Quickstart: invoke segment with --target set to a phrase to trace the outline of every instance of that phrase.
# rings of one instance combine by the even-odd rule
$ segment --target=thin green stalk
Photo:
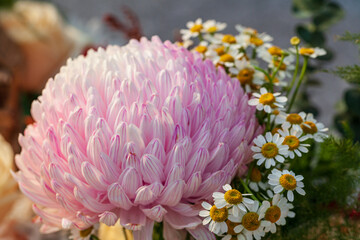
[[[295,100],[303,79],[305,75],[306,70],[308,61],[308,57],[306,55],[304,58],[304,61],[300,76],[295,90],[290,102],[289,106],[288,107],[287,112],[290,112],[292,107]]]
[[[252,194],[251,195],[251,198],[256,201],[260,201],[258,199],[252,192],[240,177],[239,179],[244,188],[247,192],[248,193]]]
[[[199,33],[198,37],[200,42],[202,42],[204,39],[201,33]]]
[[[121,230],[122,228],[122,233],[123,233],[125,240],[128,240],[127,234],[124,228],[122,226]]]
[[[253,66],[253,68],[265,74],[265,75],[269,80],[270,82],[271,77],[267,71],[257,66]]]
[[[257,54],[256,49],[255,47],[252,52],[252,57],[250,58],[255,59]]]
[[[271,115],[272,114],[268,113],[267,120],[266,130],[269,131],[271,130]]]
[[[273,81],[281,66],[284,60],[285,56],[286,55],[282,54],[280,61],[278,65],[273,73],[271,77],[271,85]]]
[[[290,85],[289,86],[286,96],[288,97],[289,93],[290,95],[291,90],[295,83],[299,67],[299,58],[300,54],[299,56],[298,46],[295,46],[296,52],[296,63],[294,72],[292,80]]]
[[[254,162],[255,164],[254,160],[253,162],[251,162],[248,172],[246,180],[246,184],[250,183],[249,182],[250,177],[252,170],[254,166]]]

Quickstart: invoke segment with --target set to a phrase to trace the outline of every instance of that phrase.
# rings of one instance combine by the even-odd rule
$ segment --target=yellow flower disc
[[[210,210],[210,216],[213,221],[218,222],[224,222],[228,217],[228,209],[226,207],[219,209],[214,205],[213,205]]]
[[[251,172],[250,179],[253,182],[260,182],[262,178],[262,176],[260,170],[258,168],[254,167]]]
[[[234,62],[234,58],[229,54],[223,54],[222,56],[221,54],[219,61],[222,62]]]
[[[274,205],[267,209],[266,213],[265,214],[265,220],[267,220],[271,222],[271,223],[275,223],[276,222],[280,219],[281,215],[281,210],[278,206]]]
[[[246,69],[242,69],[238,74],[237,77],[241,84],[250,84],[253,78],[254,71],[250,69],[244,68]]]
[[[272,143],[267,143],[262,146],[261,151],[264,157],[268,158],[272,158],[276,156],[278,153],[278,148],[276,144]]]
[[[259,99],[259,102],[263,104],[264,105],[270,105],[274,103],[275,102],[275,98],[273,94],[271,93],[264,93],[266,94],[262,94]]]
[[[284,71],[288,68],[287,67],[286,64],[282,63],[281,62],[281,66],[280,63],[280,61],[278,60],[274,60],[276,61],[273,61],[275,67],[277,68],[278,66],[279,68],[279,70]],[[280,68],[279,66],[280,65]]]
[[[283,128],[275,127],[271,132],[273,135],[279,132],[277,131]]]
[[[298,148],[300,144],[300,143],[299,139],[295,136],[286,136],[282,144],[284,145],[288,145],[289,146],[289,150],[294,150]]]
[[[242,195],[239,191],[235,189],[230,189],[232,190],[227,191],[224,196],[224,200],[225,199],[227,203],[236,205],[237,204],[241,203],[243,199]]]
[[[207,32],[212,33],[218,32],[217,31],[217,27],[216,26],[212,26],[208,28],[207,31]]]
[[[304,122],[302,125],[301,123],[301,127],[304,133],[307,134],[313,134],[317,132],[318,130],[316,126],[313,122],[309,121]],[[308,125],[309,126],[311,127],[309,129]],[[307,124],[308,126],[306,126]]]
[[[196,47],[195,50],[200,53],[205,53],[207,51],[207,47],[205,46],[200,45]]]
[[[194,26],[190,28],[190,31],[193,32],[200,32],[203,28],[202,24],[195,24]]]
[[[298,45],[299,45],[300,41],[300,39],[296,36],[295,36],[291,38],[290,41],[291,45],[295,46]]]
[[[292,113],[288,115],[286,119],[286,121],[287,121],[292,124],[301,124],[303,121],[302,117],[298,114],[296,113]]]
[[[263,43],[263,40],[257,37],[252,36],[250,39],[250,43],[251,43],[258,47],[259,46],[263,45],[264,41]]]
[[[215,49],[216,53],[217,51],[218,56],[220,56],[224,54],[225,54],[225,46],[221,46]]]
[[[276,46],[273,46],[269,48],[268,51],[271,55],[276,56],[281,56],[282,54],[282,49]]]
[[[299,53],[302,55],[310,55],[314,53],[316,51],[312,48],[300,48]]]
[[[287,190],[294,190],[296,188],[297,182],[294,176],[290,174],[285,174],[280,177],[279,181],[282,187]]]
[[[259,228],[260,225],[260,221],[258,220],[259,216],[257,213],[253,212],[249,212],[245,214],[242,219],[242,224],[246,230],[247,229],[249,231],[253,231]]]
[[[222,42],[231,44],[236,43],[236,39],[233,35],[227,34],[228,35],[224,35],[222,39]]]

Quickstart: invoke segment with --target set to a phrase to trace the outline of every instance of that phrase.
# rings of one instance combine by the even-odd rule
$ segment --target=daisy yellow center
[[[221,46],[215,49],[216,53],[217,51],[218,56],[220,56],[224,54],[225,54],[225,46]]]
[[[279,181],[282,187],[287,190],[294,190],[296,188],[297,182],[294,176],[290,174],[284,174],[280,177]]]
[[[286,121],[292,124],[301,124],[303,121],[302,117],[298,114],[294,113],[292,113],[288,115],[286,119]]]
[[[216,26],[212,26],[210,27],[206,30],[210,33],[215,33],[217,31],[217,27]]]
[[[282,49],[276,46],[273,46],[269,48],[268,51],[271,55],[276,56],[281,56],[282,54]]]
[[[237,77],[241,84],[247,84],[251,83],[251,82],[253,78],[254,71],[250,69],[244,68],[246,69],[241,70],[238,74]]]
[[[224,194],[224,198],[227,203],[232,204],[237,204],[241,203],[243,199],[242,195],[239,191],[235,189],[232,189],[228,191]]]
[[[192,32],[200,32],[203,28],[202,24],[196,24],[194,25],[190,28],[191,33]]]
[[[300,39],[297,37],[295,36],[290,39],[290,43],[295,46],[299,44],[300,43]]]
[[[267,143],[262,146],[261,151],[264,157],[268,158],[272,158],[276,156],[277,155],[279,150],[276,144],[272,143]]]
[[[263,104],[264,105],[270,105],[274,103],[275,102],[275,98],[273,94],[271,93],[264,93],[266,94],[262,94],[259,99],[259,102]]]
[[[228,35],[224,35],[222,39],[222,42],[231,44],[236,43],[236,39],[233,35],[227,34]]]
[[[254,231],[259,228],[260,224],[260,221],[258,220],[259,216],[257,213],[253,212],[249,212],[244,215],[242,219],[242,224],[246,230],[247,229],[249,231]]]
[[[316,123],[314,123],[310,121],[305,121],[301,126],[302,129],[305,134],[313,134],[317,132],[318,130],[315,124]],[[306,126],[307,125],[309,126]]]
[[[302,55],[310,55],[314,53],[316,51],[312,48],[300,48],[299,53]]]
[[[270,132],[274,135],[274,134],[279,132],[277,131],[281,129],[282,128],[276,127]]]
[[[258,47],[259,46],[263,45],[264,41],[263,43],[263,40],[257,37],[251,37],[250,39],[250,43],[251,43]]]
[[[195,50],[200,53],[205,53],[207,51],[207,47],[205,46],[200,45],[196,47]]]
[[[227,232],[228,234],[233,236],[236,235],[238,234],[234,231],[234,229],[235,227],[239,225],[240,225],[240,223],[236,223],[232,222],[229,220],[227,220],[226,223],[228,227],[228,232]]]
[[[260,182],[262,178],[262,176],[260,170],[258,168],[254,167],[251,172],[250,179],[253,182]]]
[[[281,215],[281,209],[277,206],[274,205],[267,209],[266,213],[265,214],[265,219],[271,222],[271,223],[275,223],[276,222],[280,219]]]
[[[299,139],[295,136],[286,136],[283,142],[283,145],[287,145],[289,146],[289,150],[294,150],[298,148],[300,144],[300,143]]]
[[[220,56],[220,60],[218,61],[223,62],[234,62],[234,58],[229,54],[224,54]]]
[[[219,209],[218,209],[215,205],[211,207],[210,212],[210,216],[213,221],[218,222],[224,222],[228,217],[228,209],[226,207]]]
[[[90,235],[93,229],[93,226],[91,226],[91,227],[80,231],[79,234],[82,238],[85,238]]]
[[[285,71],[287,68],[286,64],[282,63],[281,64],[280,66],[280,61],[276,60],[274,61],[272,62],[274,62],[274,66],[276,67],[280,67],[278,68],[282,71]]]

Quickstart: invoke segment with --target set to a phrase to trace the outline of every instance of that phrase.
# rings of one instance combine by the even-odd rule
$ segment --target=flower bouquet
[[[111,227],[118,223],[124,228],[132,231],[132,237],[138,240],[155,239],[260,239],[267,234],[275,233],[279,227],[286,224],[286,219],[295,217],[293,199],[305,194],[304,177],[292,172],[292,165],[301,159],[316,142],[322,142],[328,130],[309,113],[291,111],[304,78],[309,59],[324,55],[325,51],[319,48],[304,48],[297,37],[291,38],[291,48],[287,49],[273,45],[271,36],[240,25],[236,26],[237,35],[219,33],[227,27],[225,23],[197,20],[187,24],[187,29],[181,30],[183,42],[163,42],[158,38],[131,40],[125,47],[109,46],[69,60],[56,76],[48,81],[40,97],[33,102],[31,112],[35,122],[27,127],[19,139],[23,151],[15,157],[19,171],[14,175],[22,192],[34,202],[33,209],[44,233],[67,229],[71,230],[73,239],[98,239],[97,230],[100,223]],[[129,238],[124,229],[123,239]]]

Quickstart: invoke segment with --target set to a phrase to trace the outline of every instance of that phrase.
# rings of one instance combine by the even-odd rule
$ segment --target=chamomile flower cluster
[[[301,105],[296,102],[298,93],[305,76],[308,62],[310,58],[316,58],[326,54],[325,49],[302,46],[299,37],[291,38],[290,43],[291,47],[283,48],[273,44],[273,38],[265,33],[259,33],[254,29],[240,25],[236,25],[237,34],[220,33],[227,25],[211,20],[203,22],[200,18],[193,22],[188,22],[187,29],[180,30],[184,41],[191,41],[196,44],[190,48],[205,59],[211,60],[216,67],[221,68],[231,77],[239,82],[243,89],[249,96],[248,104],[256,109],[256,115],[259,121],[264,127],[264,131],[253,139],[252,152],[252,159],[248,160],[247,173],[242,169],[239,174],[232,182],[232,187],[228,184],[223,187],[223,192],[213,192],[213,205],[206,202],[202,203],[203,209],[199,215],[204,218],[203,223],[212,232],[226,240],[235,239],[258,240],[265,236],[267,232],[275,233],[278,227],[286,225],[286,218],[295,217],[293,202],[295,198],[306,195],[303,175],[296,174],[290,167],[310,151],[316,142],[323,142],[327,135],[328,129],[310,113],[292,111],[293,106]]]

